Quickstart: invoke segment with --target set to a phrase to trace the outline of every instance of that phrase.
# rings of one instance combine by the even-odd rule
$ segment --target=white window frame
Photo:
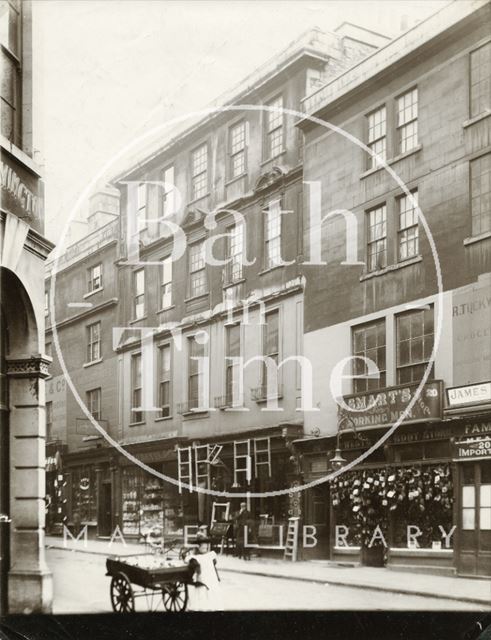
[[[99,361],[102,357],[101,342],[101,322],[97,321],[86,326],[87,334],[87,363],[95,362]],[[97,332],[94,331],[97,326]],[[95,338],[94,337],[94,332],[96,333]]]
[[[420,249],[419,244],[419,231],[418,206],[418,190],[416,189],[411,191],[411,195],[417,206],[413,206],[412,198],[404,194],[396,198],[398,215],[398,245],[397,249],[398,261],[404,261],[419,256]],[[409,246],[413,246],[412,252],[409,252]],[[403,247],[407,248],[403,252]]]
[[[419,94],[416,86],[396,98],[397,145],[398,153],[402,154],[410,151],[418,146],[418,124]]]
[[[371,112],[367,114],[367,146],[384,160],[387,160],[387,110],[384,104]],[[368,155],[368,169],[376,168],[382,165],[374,156]]]
[[[146,229],[147,225],[147,211],[148,191],[146,183],[139,183],[137,190],[137,215],[136,213],[137,221],[136,219],[137,232],[140,232]]]
[[[247,123],[244,119],[232,125],[229,129],[229,176],[231,180],[239,177],[247,172]],[[234,135],[239,131],[238,136]]]
[[[87,271],[88,275],[87,289],[88,293],[93,293],[100,290],[103,286],[102,273],[102,263],[98,263],[89,267]],[[96,275],[95,272],[98,268],[100,274]],[[98,285],[96,286],[95,284],[98,280]]]
[[[160,416],[162,418],[168,418],[172,417],[172,354],[171,343],[165,343],[158,346],[158,390],[159,406],[161,411]],[[167,385],[168,391],[168,403],[164,405],[162,401],[163,393],[163,385]],[[168,369],[163,369],[164,355],[165,350],[168,352]]]
[[[87,402],[87,408],[89,412],[95,420],[99,421],[101,418],[101,406],[102,392],[101,387],[91,389],[87,390],[86,394]],[[95,408],[93,407],[95,403]]]
[[[491,71],[491,61],[481,59],[486,56],[491,59],[491,40],[474,50],[470,52],[469,61],[469,110],[470,118],[476,117],[484,113],[491,108],[491,85],[490,81]],[[482,90],[484,84],[485,88],[487,83],[487,92]],[[477,101],[478,105],[477,108],[474,106]],[[477,91],[477,95],[473,92]]]
[[[263,210],[264,218],[264,233],[265,269],[271,269],[277,266],[281,266],[282,258],[282,226],[281,201],[278,199],[270,202],[267,208]]]
[[[384,202],[366,211],[366,218],[367,230],[366,234],[367,268],[367,272],[373,272],[387,267],[388,263],[388,244],[387,221],[387,204]],[[382,255],[386,257],[381,262],[379,256]],[[375,255],[375,262],[371,259]],[[383,250],[379,249],[383,244]]]
[[[204,246],[204,240],[200,240],[200,241],[190,244],[188,250],[188,275],[189,297],[192,298],[201,296],[208,293],[208,289],[206,265]],[[196,274],[200,274],[199,279],[201,283],[199,287],[196,287],[195,278],[198,279]]]
[[[266,107],[273,107],[279,109],[281,113],[276,113],[275,111],[265,110],[264,115],[264,124],[265,160],[274,159],[283,153],[284,149],[284,133],[285,126],[283,109],[284,101],[283,95],[279,94],[266,103]],[[276,144],[279,139],[280,145]]]
[[[162,259],[162,264],[160,274],[161,279],[160,286],[160,308],[161,310],[169,308],[172,306],[172,288],[173,266],[172,256],[167,256]]]
[[[130,369],[131,382],[130,415],[130,423],[135,424],[143,422],[143,411],[141,410],[142,400],[142,352],[138,352],[131,354]],[[136,362],[139,363],[137,371]],[[137,412],[136,409],[140,409]]]
[[[145,315],[145,271],[143,267],[132,272],[133,282],[133,319],[136,320],[142,319]]]
[[[238,223],[227,228],[227,263],[225,267],[225,281],[227,285],[242,280],[243,276],[244,235],[246,230],[244,223]]]
[[[192,197],[192,201],[205,197],[208,193],[208,143],[206,142],[193,150],[191,154],[191,175]]]
[[[166,185],[162,186],[161,207],[161,216],[166,219],[176,213],[175,209],[176,205],[175,171],[174,165],[169,165],[161,171],[161,181]],[[168,187],[172,184],[172,188]]]

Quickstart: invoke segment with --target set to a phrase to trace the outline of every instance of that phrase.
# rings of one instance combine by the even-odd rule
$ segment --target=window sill
[[[147,319],[147,315],[144,315],[144,316],[137,318],[134,319],[129,321],[129,324],[132,325],[137,323],[143,320],[145,320]]]
[[[247,177],[247,172],[243,172],[243,173],[239,175],[229,179],[226,183],[225,181],[225,187],[227,187],[237,182],[246,177]]]
[[[131,427],[139,426],[147,424],[146,423],[146,421],[141,421],[137,422],[130,422],[128,426]]]
[[[187,206],[191,206],[207,198],[212,194],[209,191],[204,194],[198,197],[191,200],[187,203]]]
[[[100,287],[100,288],[93,290],[83,295],[83,298],[86,299],[97,293],[102,292],[104,289],[104,287]]]
[[[463,242],[464,246],[467,246],[491,238],[491,231],[476,236],[472,236],[464,239]]]
[[[99,358],[99,359],[86,363],[83,364],[83,367],[86,368],[101,363],[103,360],[103,358]]]
[[[362,274],[359,278],[360,282],[376,277],[384,275],[391,272],[396,271],[415,264],[422,262],[423,259],[422,256],[416,256],[406,260],[389,266],[383,269],[372,272]]]
[[[227,289],[238,285],[243,283],[247,280],[245,278],[241,278],[234,281],[228,282],[223,284],[223,289]]]
[[[386,164],[390,166],[391,165],[414,154],[415,154],[422,150],[422,145],[420,144],[415,147],[392,158],[386,160]],[[379,167],[374,167],[367,170],[360,175],[360,179],[363,179],[380,171],[385,169],[385,166],[377,166]]]
[[[407,151],[399,154],[391,159],[388,160],[387,164],[391,165],[401,160],[420,152],[422,150],[422,146],[423,145],[419,144],[418,145]]]
[[[171,414],[170,416],[160,417],[154,419],[154,422],[159,422],[168,421],[173,419],[173,417]]]
[[[467,120],[462,123],[462,126],[464,129],[491,116],[491,111],[487,111],[471,118]]]
[[[286,266],[289,266],[286,264],[279,264],[262,270],[257,274],[260,276],[267,274],[278,269],[280,269]]]
[[[190,298],[185,298],[184,302],[187,304],[188,303],[193,302],[198,300],[203,299],[209,296],[209,292],[205,292],[207,293],[200,294],[196,296],[188,297]]]
[[[276,160],[286,154],[286,149],[283,148],[280,153],[273,157],[263,160],[260,164],[261,168],[262,167]]]
[[[157,310],[156,314],[161,314],[169,311],[175,308],[175,305],[173,304],[167,307]]]
[[[187,411],[181,414],[183,418],[189,419],[196,418],[202,418],[209,417],[209,409],[195,409],[197,410],[193,410]]]

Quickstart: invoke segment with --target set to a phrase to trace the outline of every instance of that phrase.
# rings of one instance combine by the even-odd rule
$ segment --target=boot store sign
[[[355,394],[345,397],[344,402],[349,411],[340,406],[338,415],[339,419],[340,429],[351,430],[350,422],[357,428],[387,426],[391,425],[403,415],[418,389],[418,383],[387,388],[379,392]],[[438,380],[425,384],[404,421],[405,423],[424,422],[442,419],[442,382]]]

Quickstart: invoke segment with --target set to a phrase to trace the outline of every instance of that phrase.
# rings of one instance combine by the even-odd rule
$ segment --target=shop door
[[[99,517],[99,535],[104,537],[111,536],[112,532],[112,485],[108,481],[101,484],[101,497]]]
[[[478,462],[461,464],[460,476],[459,515],[459,534],[457,567],[460,574],[468,575],[491,576],[491,461],[487,460]]]
[[[314,533],[314,538],[306,537],[306,546],[303,550],[303,559],[318,558],[326,559],[330,557],[330,534],[329,501],[329,488],[328,483],[324,483],[315,487],[306,492],[306,512],[304,520],[304,524],[314,528],[307,529],[308,534]]]
[[[8,384],[7,380],[5,355],[6,345],[6,331],[3,315],[0,310],[0,616],[6,615],[8,605],[8,573],[10,565],[10,549],[9,540],[10,536],[9,523],[9,481],[10,477],[9,440]]]

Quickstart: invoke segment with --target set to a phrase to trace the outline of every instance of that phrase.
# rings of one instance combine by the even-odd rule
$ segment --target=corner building
[[[2,70],[0,143],[1,149],[0,279],[0,582],[0,615],[11,613],[50,613],[52,600],[52,576],[46,564],[44,547],[45,385],[50,360],[44,349],[43,274],[44,263],[53,246],[44,236],[43,183],[41,171],[34,157],[34,149],[39,147],[32,127],[33,84],[36,68],[32,42],[32,3],[10,0],[3,4],[1,44]]]

